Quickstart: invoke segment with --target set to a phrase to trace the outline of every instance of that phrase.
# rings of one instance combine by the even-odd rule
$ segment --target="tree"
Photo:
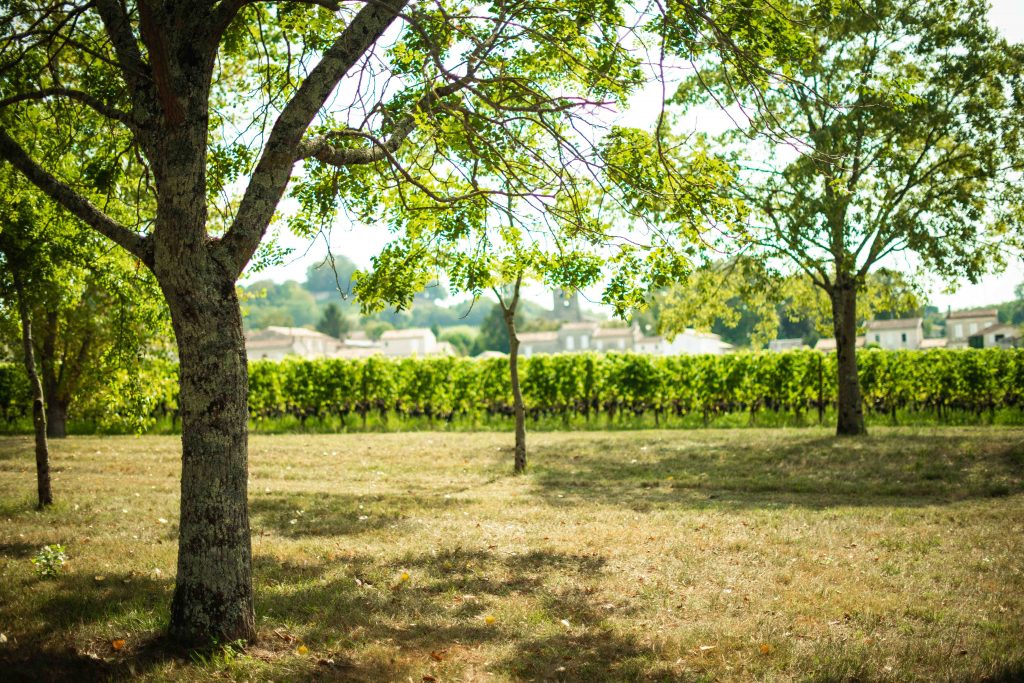
[[[743,133],[755,135],[771,147],[768,164],[748,164],[743,194],[763,223],[752,235],[759,257],[801,269],[829,299],[838,355],[839,403],[837,435],[865,433],[855,351],[858,299],[872,270],[898,254],[914,254],[924,268],[949,279],[975,279],[986,270],[1000,264],[1012,223],[1012,208],[1003,203],[1013,171],[1022,169],[1018,136],[1024,113],[1018,102],[1024,88],[1021,46],[1007,46],[987,22],[987,3],[982,0],[869,0],[840,0],[823,22],[796,2],[787,6],[795,16],[804,18],[802,33],[813,47],[804,59],[796,60],[785,70],[786,79],[763,87],[748,87],[741,72],[726,61],[710,62],[676,94],[679,102],[705,101],[709,94],[743,105],[751,123]]]
[[[1000,321],[1014,325],[1020,325],[1024,324],[1024,283],[1019,283],[1014,290],[1014,299],[1010,301],[1000,304],[998,308]]]
[[[306,273],[305,289],[311,292],[333,293],[340,292],[347,296],[349,292],[353,275],[357,269],[356,264],[346,256],[330,254],[324,262],[308,266]]]
[[[731,343],[761,348],[772,339],[790,337],[815,338],[833,328],[831,305],[828,298],[803,272],[784,275],[767,266],[762,260],[748,256],[739,256],[715,262],[710,262],[692,272],[687,279],[661,294],[658,299],[659,329],[663,334],[679,334],[687,328],[710,329]],[[882,269],[867,275],[864,288],[857,300],[856,320],[859,329],[866,321],[878,318],[906,317],[920,312],[920,294],[914,284],[898,272]]]
[[[512,1],[486,10],[453,2],[412,4],[407,0],[367,3],[357,10],[331,2],[250,3],[245,0],[11,2],[10,3],[0,8],[0,106],[13,116],[44,116],[52,121],[66,152],[58,158],[40,157],[33,134],[1,122],[0,156],[61,206],[125,250],[153,273],[168,304],[179,354],[182,463],[178,561],[169,632],[181,641],[250,639],[255,635],[247,497],[247,366],[236,282],[256,252],[300,162],[300,179],[292,192],[303,209],[288,222],[295,232],[312,237],[333,216],[338,202],[357,213],[382,183],[397,191],[414,187],[450,212],[499,194],[538,197],[536,185],[504,160],[531,152],[553,168],[582,163],[589,157],[574,137],[597,106],[623,97],[642,80],[637,60],[620,39],[618,28],[628,24],[615,3]],[[102,184],[135,168],[156,209],[134,228],[98,203]],[[473,185],[474,167],[507,180],[499,188]],[[532,121],[529,139],[520,137],[516,121]],[[241,138],[228,131],[232,120],[243,120]]]
[[[46,255],[40,252],[38,245],[26,236],[31,231],[34,215],[31,207],[22,202],[15,212],[9,212],[0,225],[0,261],[5,267],[2,272],[6,275],[0,282],[0,294],[4,300],[14,300],[20,324],[22,347],[22,356],[32,394],[32,411],[35,442],[35,453],[37,480],[37,506],[40,510],[53,503],[46,424],[45,401],[42,384],[37,369],[32,333],[31,303],[29,299],[35,279],[41,274],[45,274],[48,265]]]
[[[262,280],[253,283],[244,288],[245,326],[250,329],[261,329],[271,325],[291,327],[299,327],[316,324],[320,317],[317,302],[313,295],[292,279],[281,284],[268,280]]]
[[[341,312],[339,306],[335,303],[331,302],[325,308],[322,316],[316,327],[318,331],[328,335],[337,339],[342,339],[349,329],[349,323],[347,319]]]
[[[481,351],[495,351],[503,353],[509,353],[510,345],[507,326],[505,322],[502,307],[499,303],[495,302],[490,308],[487,316],[481,324],[479,334],[477,338],[477,348]]]
[[[473,348],[476,337],[470,332],[463,329],[450,329],[446,330],[442,330],[438,338],[440,341],[449,342],[460,355],[465,356],[470,355]]]

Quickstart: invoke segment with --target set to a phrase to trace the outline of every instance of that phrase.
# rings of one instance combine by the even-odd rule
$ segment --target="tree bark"
[[[67,434],[66,428],[68,408],[68,403],[58,398],[51,398],[46,404],[46,434],[48,438],[54,438],[59,439],[66,438]]]
[[[195,273],[177,288],[161,283],[169,304],[179,353],[182,436],[182,467],[177,577],[171,612],[170,634],[182,643],[209,643],[214,637],[221,642],[254,639],[255,631],[251,569],[251,545],[247,499],[248,373],[240,310],[233,279],[225,275],[217,279],[208,274],[216,268],[207,268],[205,277]]]
[[[830,294],[833,316],[833,324],[836,342],[838,374],[838,415],[836,432],[838,436],[866,435],[856,353],[856,301],[857,289],[855,281],[838,280]]]
[[[12,275],[18,300],[22,329],[24,361],[33,396],[33,421],[35,441],[35,456],[36,460],[38,509],[42,509],[53,503],[50,477],[44,393],[36,367],[29,310],[20,276],[17,270],[13,270]]]

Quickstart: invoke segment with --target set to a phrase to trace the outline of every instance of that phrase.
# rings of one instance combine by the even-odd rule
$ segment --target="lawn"
[[[818,428],[531,434],[531,472],[512,478],[510,434],[450,433],[253,436],[250,486],[259,643],[194,653],[174,652],[157,637],[167,617],[175,570],[178,442],[174,437],[75,437],[52,444],[56,507],[43,513],[33,511],[34,466],[28,437],[0,438],[0,633],[0,678],[7,680],[196,679],[407,681],[789,681],[1024,680],[1024,428],[876,428],[866,440],[838,440]],[[38,577],[31,560],[42,545],[60,543],[67,548],[68,562],[56,578]]]

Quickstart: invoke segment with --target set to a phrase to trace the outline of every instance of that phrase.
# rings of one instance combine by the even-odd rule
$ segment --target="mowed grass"
[[[56,507],[43,513],[33,511],[34,467],[29,438],[0,438],[0,633],[0,680],[81,680],[137,677],[147,680],[559,681],[911,681],[1024,680],[1024,429],[998,428],[874,429],[870,438],[837,440],[822,429],[531,434],[531,473],[511,477],[510,434],[389,434],[256,436],[251,439],[250,495],[259,643],[189,654],[166,648],[158,636],[168,617],[175,568],[179,444],[175,437],[76,437],[52,444]],[[62,576],[38,578],[29,559],[45,544],[65,544],[70,559]]]

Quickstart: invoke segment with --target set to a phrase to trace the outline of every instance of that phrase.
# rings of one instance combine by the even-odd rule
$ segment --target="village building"
[[[998,312],[996,308],[954,311],[948,313],[946,319],[946,332],[947,348],[968,348],[970,337],[991,326],[998,324]]]
[[[997,323],[980,330],[968,338],[968,346],[972,348],[1012,348],[1020,343],[1020,330],[1014,325],[1002,323]]]
[[[813,349],[821,352],[830,353],[836,352],[837,348],[837,344],[835,338],[820,338],[817,342]],[[855,342],[856,348],[863,348],[866,344],[866,336],[857,336]]]
[[[556,353],[560,351],[559,338],[558,333],[554,331],[541,331],[537,332],[531,332],[519,333],[518,336],[520,343],[520,354],[527,357],[537,354],[545,354]]]
[[[867,323],[866,338],[866,343],[876,345],[885,350],[916,349],[920,348],[924,336],[923,331],[923,319],[919,317],[914,318],[883,320],[872,320]]]
[[[454,355],[454,349],[449,342],[438,341],[432,331],[427,328],[407,328],[409,329],[387,330],[380,337],[381,349],[386,356],[396,357],[443,355]]]
[[[637,326],[627,327],[614,326],[602,327],[598,322],[573,322],[563,324],[559,330],[552,331],[519,333],[520,354],[526,357],[542,353],[567,353],[593,351],[600,352],[629,352],[656,355],[704,354],[720,354],[732,350],[732,345],[724,342],[715,334],[698,332],[688,329],[669,340],[661,336],[647,336],[642,334]]]
[[[309,359],[335,357],[344,346],[341,341],[320,332],[304,328],[292,327],[270,326],[264,329],[249,331],[245,336],[246,351],[249,360],[281,360],[290,356]]]
[[[787,338],[785,339],[776,339],[769,341],[767,349],[771,352],[780,352],[803,349],[805,345],[802,338]]]

